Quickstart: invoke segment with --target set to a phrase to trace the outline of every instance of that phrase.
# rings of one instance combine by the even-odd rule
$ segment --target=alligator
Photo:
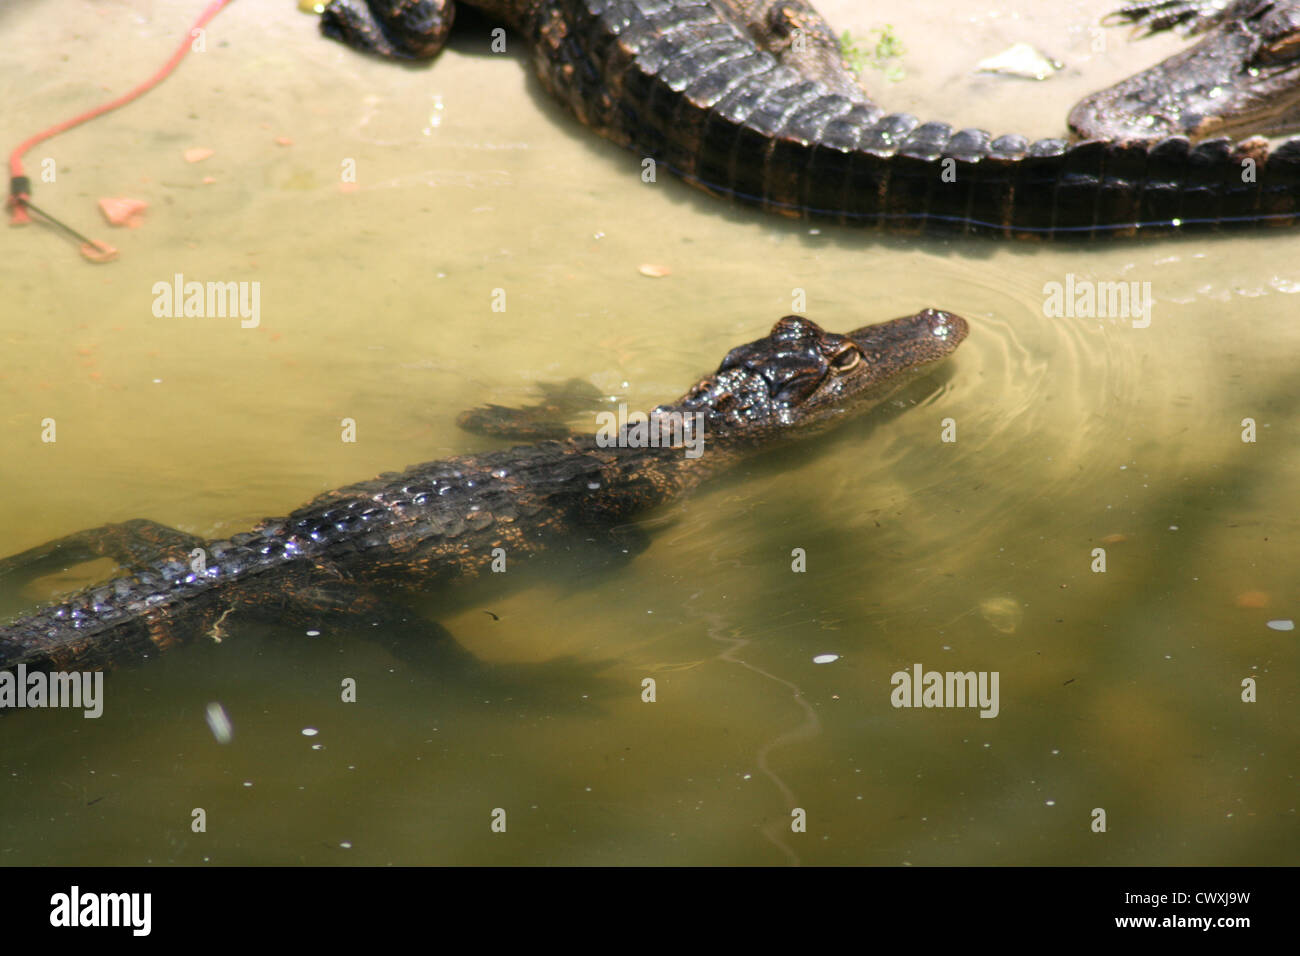
[[[785,316],[763,338],[731,349],[719,367],[673,403],[656,407],[647,418],[587,434],[413,466],[323,494],[285,517],[271,518],[227,540],[207,540],[142,519],[75,533],[0,561],[0,577],[33,576],[98,558],[111,557],[128,573],[54,602],[0,628],[0,671],[89,671],[136,662],[204,635],[220,640],[233,612],[270,612],[284,620],[310,620],[337,613],[397,619],[387,613],[401,598],[483,575],[496,560],[525,561],[590,534],[620,545],[637,516],[696,487],[701,481],[753,455],[823,431],[881,402],[955,350],[969,332],[965,320],[948,312],[930,309],[840,335],[825,331],[808,318]],[[491,406],[462,416],[462,423],[507,436],[532,428],[531,415]]]
[[[1139,0],[1120,11],[1121,17],[1159,31],[1176,24],[1206,35],[1195,47],[1077,105],[1069,117],[1075,140],[991,134],[888,112],[871,100],[845,65],[835,32],[806,0],[464,0],[525,38],[540,83],[586,126],[709,193],[786,216],[874,227],[911,235],[933,232],[1029,238],[1168,235],[1180,231],[1293,225],[1300,216],[1300,137],[1274,148],[1260,135],[1233,141],[1226,133],[1271,134],[1300,127],[1300,0]],[[455,15],[451,0],[332,0],[322,14],[321,31],[359,49],[397,59],[431,58],[444,46]]]

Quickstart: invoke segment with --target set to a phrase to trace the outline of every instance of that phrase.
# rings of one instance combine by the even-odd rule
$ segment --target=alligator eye
[[[856,367],[861,360],[862,356],[856,347],[849,346],[833,357],[831,361],[831,365],[836,371],[843,372],[850,370]]]

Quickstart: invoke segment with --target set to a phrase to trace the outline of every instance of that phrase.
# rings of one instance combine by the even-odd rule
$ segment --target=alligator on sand
[[[462,0],[523,35],[542,85],[592,130],[663,165],[707,192],[785,215],[884,228],[901,233],[940,231],[1015,237],[1158,235],[1178,230],[1293,225],[1300,216],[1300,138],[1272,150],[1262,137],[1300,128],[1300,0],[1138,0],[1121,13],[1156,30],[1177,24],[1207,35],[1196,46],[1075,106],[1069,121],[1078,141],[1001,136],[887,112],[871,100],[844,66],[835,33],[806,0]],[[426,58],[441,50],[453,22],[452,0],[332,0],[322,18],[323,31],[358,48],[393,57]]]

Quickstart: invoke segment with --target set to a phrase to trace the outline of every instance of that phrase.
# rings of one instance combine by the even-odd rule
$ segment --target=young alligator
[[[605,442],[588,435],[424,464],[324,494],[286,517],[266,520],[247,533],[209,542],[142,520],[71,535],[0,562],[0,576],[110,556],[133,573],[87,589],[0,628],[0,669],[92,670],[143,658],[206,633],[219,638],[226,615],[241,608],[319,614],[338,610],[381,614],[395,591],[427,592],[450,578],[478,576],[503,549],[511,562],[564,545],[567,540],[613,530],[754,453],[792,439],[803,439],[877,403],[956,348],[969,331],[962,317],[929,310],[841,335],[828,332],[807,319],[787,315],[765,337],[732,350],[717,369],[674,403],[652,412],[658,422],[697,422],[693,433],[677,432],[675,445],[645,446],[631,424]]]
[[[1300,124],[1300,0],[1140,0],[1122,13],[1158,29],[1180,20],[1210,31],[1199,46],[1076,106],[1069,121],[1082,142],[989,134],[886,112],[867,97],[844,66],[834,32],[805,0],[464,0],[525,36],[541,83],[587,126],[714,194],[783,214],[919,233],[931,229],[1016,237],[1164,234],[1178,229],[1292,225],[1300,214],[1300,138],[1271,152],[1264,139],[1188,141],[1231,130],[1271,133]],[[322,17],[322,31],[359,48],[397,57],[431,57],[442,47],[452,22],[452,0],[332,0]]]

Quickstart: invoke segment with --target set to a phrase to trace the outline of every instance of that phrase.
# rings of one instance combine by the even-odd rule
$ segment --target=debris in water
[[[206,720],[209,727],[218,743],[223,744],[229,744],[233,737],[233,730],[231,721],[223,706],[219,702],[208,703],[206,710]]]
[[[99,207],[109,223],[115,226],[126,226],[130,228],[138,228],[143,224],[142,217],[149,204],[145,201],[127,198],[108,197],[99,199]]]
[[[100,241],[94,240],[80,245],[80,252],[83,257],[96,264],[111,262],[118,257],[118,249]]]
[[[977,67],[979,71],[1015,76],[1028,79],[1044,80],[1063,68],[1063,64],[1027,43],[1018,42],[1003,52],[980,62]]]
[[[979,605],[979,611],[981,615],[994,629],[1006,634],[1015,633],[1023,617],[1023,609],[1020,603],[1016,599],[1009,597],[993,597],[981,601]]]

